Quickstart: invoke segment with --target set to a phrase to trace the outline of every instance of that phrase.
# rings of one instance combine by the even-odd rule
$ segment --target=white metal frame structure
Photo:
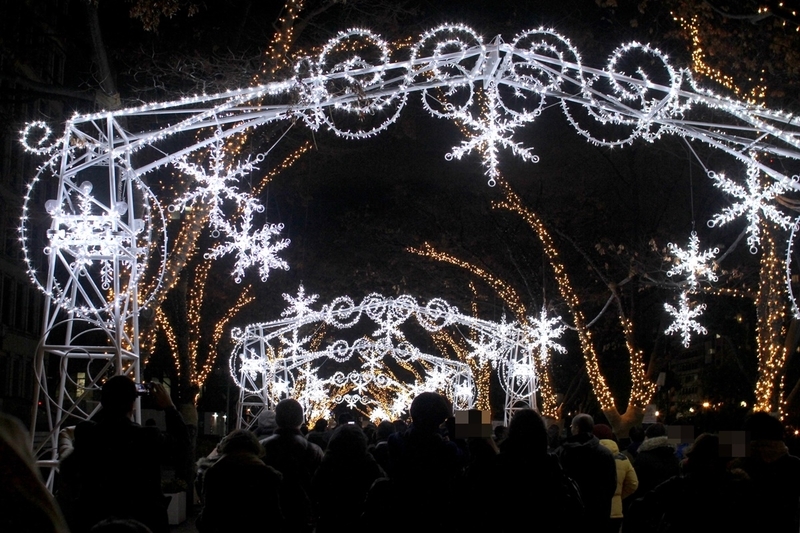
[[[377,135],[392,124],[415,93],[430,115],[459,122],[470,134],[445,157],[458,158],[475,151],[481,156],[490,184],[497,176],[501,148],[531,162],[539,159],[519,134],[549,108],[559,108],[576,131],[590,142],[618,147],[639,140],[652,142],[668,134],[720,150],[748,169],[756,169],[790,194],[800,188],[791,170],[800,159],[800,118],[720,96],[697,86],[687,70],[673,67],[665,55],[648,45],[633,42],[615,50],[604,68],[583,66],[578,50],[562,35],[545,28],[521,32],[508,44],[499,37],[486,43],[475,30],[459,25],[443,25],[424,34],[413,46],[395,51],[380,36],[362,28],[339,33],[317,55],[298,61],[295,76],[282,82],[114,111],[75,116],[67,122],[64,134],[48,146],[48,128],[34,123],[22,133],[24,145],[47,158],[26,194],[20,232],[31,277],[48,296],[45,325],[37,361],[38,393],[50,432],[48,441],[35,452],[40,459],[55,465],[58,430],[66,417],[90,414],[69,386],[69,367],[76,362],[90,367],[84,388],[95,389],[105,374],[126,372],[138,378],[138,313],[148,298],[137,293],[136,282],[147,257],[145,237],[157,229],[163,208],[145,185],[148,173],[209,152],[223,139],[266,124],[304,124],[314,131],[323,127],[347,139]],[[244,235],[230,234],[240,265],[259,264],[263,274],[274,266],[275,254],[264,241],[277,230],[267,228]],[[58,192],[54,202],[42,207],[36,184],[45,179],[58,180]],[[50,215],[50,232],[39,235],[37,220]],[[157,246],[166,246],[166,235],[157,234]],[[46,267],[37,272],[44,248]],[[258,253],[246,248],[248,237]],[[250,232],[250,226],[243,223],[241,233]]]
[[[284,312],[288,317],[273,321],[248,325],[244,330],[234,329],[232,334],[236,344],[229,361],[231,374],[240,389],[238,405],[238,427],[252,427],[263,409],[271,410],[282,398],[293,397],[302,403],[308,413],[328,418],[331,406],[344,403],[351,407],[361,404],[375,420],[397,418],[406,413],[412,399],[421,392],[429,391],[442,393],[450,399],[454,409],[462,410],[474,408],[477,395],[473,373],[466,362],[423,353],[411,343],[403,328],[414,322],[430,334],[446,329],[456,332],[466,328],[464,339],[471,348],[466,357],[489,363],[498,373],[506,393],[506,417],[521,404],[535,409],[537,375],[534,357],[541,352],[536,330],[516,323],[496,323],[464,315],[441,299],[434,299],[421,306],[412,296],[387,297],[371,293],[357,305],[348,297],[340,297],[316,312],[307,305]],[[417,378],[412,382],[400,383],[386,367],[391,360],[400,365],[415,367]],[[320,375],[321,365],[329,362],[346,363],[360,368],[346,374],[338,370],[325,378]],[[341,337],[341,330],[364,326],[365,322],[376,329],[349,342]],[[388,396],[383,405],[368,394],[366,387],[375,384]],[[316,332],[326,333],[325,338],[316,338]]]

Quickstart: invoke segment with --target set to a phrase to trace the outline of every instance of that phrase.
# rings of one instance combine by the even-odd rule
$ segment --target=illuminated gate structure
[[[340,297],[315,312],[309,307],[318,296],[306,296],[301,285],[297,299],[283,294],[292,306],[283,313],[285,318],[234,329],[233,334],[236,345],[230,360],[231,375],[240,389],[238,408],[239,427],[252,427],[263,409],[271,410],[283,398],[295,398],[303,405],[310,420],[329,417],[336,405],[344,404],[365,414],[373,421],[393,420],[406,413],[413,398],[421,392],[439,392],[448,397],[456,410],[473,409],[478,395],[473,374],[468,362],[422,353],[403,330],[415,322],[429,335],[445,330],[464,331],[464,341],[470,348],[464,358],[495,369],[506,392],[506,420],[519,405],[536,408],[536,357],[546,360],[550,348],[561,348],[548,339],[542,351],[542,339],[537,330],[515,323],[496,323],[464,315],[441,299],[434,299],[420,306],[412,296],[387,297],[371,293],[357,306],[350,297]],[[341,330],[364,329],[365,324],[369,332],[350,342],[338,337]],[[331,362],[350,367],[350,372],[337,371],[322,377],[322,366]]]
[[[381,133],[394,122],[415,93],[431,116],[459,122],[468,137],[444,156],[450,160],[475,152],[480,156],[490,185],[497,179],[500,149],[535,163],[539,157],[520,140],[520,132],[547,110],[559,109],[581,137],[603,146],[623,146],[640,139],[651,143],[668,134],[725,152],[751,176],[767,176],[773,184],[762,191],[754,177],[748,190],[728,189],[749,206],[713,219],[718,225],[740,216],[767,217],[788,229],[792,223],[778,213],[777,194],[795,194],[800,186],[791,173],[800,157],[798,117],[723,97],[697,86],[687,70],[674,68],[663,53],[647,45],[632,42],[615,49],[604,68],[583,66],[578,50],[563,36],[544,28],[521,32],[508,44],[498,37],[487,43],[473,29],[458,25],[443,25],[424,34],[412,47],[394,50],[379,36],[363,28],[339,33],[324,46],[319,54],[299,60],[293,78],[255,87],[108,112],[78,115],[68,121],[63,134],[52,143],[47,125],[31,123],[23,133],[22,144],[45,158],[25,197],[20,232],[29,274],[47,297],[42,338],[36,360],[36,396],[41,408],[34,418],[43,417],[49,430],[48,441],[34,450],[43,467],[57,464],[57,435],[65,420],[91,416],[81,392],[96,389],[108,375],[123,373],[139,377],[138,316],[151,295],[139,294],[139,281],[145,266],[162,270],[167,244],[163,221],[165,209],[180,210],[199,201],[213,204],[208,223],[221,242],[209,255],[235,254],[237,280],[249,266],[258,266],[263,280],[271,269],[288,266],[276,255],[289,242],[277,240],[282,226],[268,223],[256,228],[260,202],[237,188],[238,180],[264,161],[265,154],[223,165],[224,139],[260,126],[304,124],[312,130],[327,129],[344,138],[364,138]],[[170,167],[195,177],[195,189],[166,207],[146,186],[147,173]],[[40,198],[44,179],[59,182],[55,198]],[[76,364],[83,368],[83,383],[72,383]],[[49,230],[40,232],[38,220],[50,216]],[[751,229],[748,243],[758,246],[758,232]]]

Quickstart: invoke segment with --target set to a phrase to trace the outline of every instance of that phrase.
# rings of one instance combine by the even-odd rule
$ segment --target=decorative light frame
[[[164,209],[144,185],[147,173],[202,155],[222,140],[262,125],[302,123],[314,131],[324,128],[346,139],[360,139],[379,134],[396,121],[412,94],[419,93],[422,105],[432,116],[462,123],[468,138],[449,152],[450,159],[478,151],[490,183],[498,176],[499,152],[504,148],[530,162],[539,157],[516,136],[556,103],[577,133],[593,144],[610,147],[623,146],[638,140],[654,142],[667,134],[706,145],[731,156],[747,170],[770,178],[784,193],[798,192],[800,185],[785,169],[800,161],[800,117],[722,96],[697,86],[688,69],[674,68],[664,52],[636,41],[616,48],[603,69],[583,65],[578,51],[568,39],[548,27],[522,31],[508,45],[499,36],[487,43],[473,28],[447,23],[423,34],[406,57],[393,52],[387,41],[367,29],[344,30],[325,44],[319,54],[298,61],[294,77],[280,82],[113,111],[72,116],[60,138],[48,146],[51,130],[42,122],[31,123],[21,134],[24,147],[47,158],[27,190],[20,229],[28,271],[47,297],[45,324],[37,360],[37,399],[45,402],[50,432],[48,442],[54,458],[61,421],[76,410],[61,391],[49,395],[44,361],[49,353],[66,361],[78,353],[106,355],[111,373],[129,372],[138,379],[138,317],[143,301],[135,283],[147,257],[138,239],[153,232],[165,258],[167,238],[159,221]],[[271,269],[285,266],[275,254],[288,242],[273,242],[281,227],[269,223],[261,230],[245,228],[260,253],[250,253],[241,240],[245,227],[234,228],[230,242],[210,254],[237,252],[240,279],[246,267],[258,265],[264,279]],[[28,217],[46,214],[33,204],[33,190],[49,175],[59,180],[49,235],[37,235]],[[108,175],[108,190],[90,200],[80,188],[84,175],[97,168]],[[40,252],[31,245],[41,239],[50,241],[46,279],[38,279],[36,265]],[[83,330],[101,328],[108,341],[77,340]],[[81,234],[80,221],[96,216],[94,229]],[[135,129],[135,125],[154,124],[156,116],[165,127]],[[480,89],[486,96],[484,108],[474,96]],[[151,207],[151,218],[139,217],[144,205]],[[91,210],[81,211],[81,201],[91,202]],[[107,281],[115,285],[107,293],[103,287]],[[55,324],[68,324],[66,335]],[[736,207],[722,214],[735,215]],[[120,201],[128,208],[123,216]]]
[[[471,369],[467,363],[425,353],[410,343],[405,330],[414,323],[430,335],[448,327],[460,332],[463,327],[479,335],[480,343],[464,337],[474,348],[466,356],[488,360],[498,373],[506,393],[507,418],[521,402],[535,409],[537,381],[534,357],[546,359],[551,348],[563,353],[563,348],[553,341],[566,329],[554,325],[561,320],[544,316],[533,326],[482,320],[461,313],[442,299],[436,298],[423,305],[410,296],[386,297],[376,293],[370,294],[357,305],[350,297],[342,296],[316,310],[311,307],[319,296],[305,294],[304,286],[300,286],[297,297],[283,295],[289,305],[278,320],[252,324],[242,329],[234,328],[232,334],[235,345],[229,361],[230,374],[240,389],[238,407],[240,427],[250,427],[257,419],[262,409],[272,409],[283,398],[294,397],[311,413],[319,403],[320,394],[329,399],[328,408],[315,414],[330,417],[330,409],[337,404],[359,405],[369,413],[379,408],[381,413],[396,418],[405,413],[412,399],[423,391],[441,392],[450,399],[454,409],[471,409],[474,405],[477,393]],[[325,330],[330,335],[365,323],[377,328],[368,335],[348,341],[335,334],[336,339],[321,348],[311,332]],[[385,369],[388,361],[406,367],[414,366],[417,379],[412,383],[399,382]],[[327,378],[319,377],[320,365],[331,362],[360,364],[360,370],[345,374],[339,371]],[[363,389],[370,380],[395,392],[389,406],[364,393]],[[346,385],[352,385],[356,392],[337,393]],[[308,387],[308,379],[312,379],[315,387]]]

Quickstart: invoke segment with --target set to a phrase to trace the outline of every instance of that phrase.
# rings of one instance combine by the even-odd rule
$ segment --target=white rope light
[[[551,349],[565,354],[565,349],[554,341],[567,329],[558,325],[560,318],[547,317],[545,311],[524,328],[517,323],[495,323],[464,315],[441,299],[433,299],[423,306],[408,294],[392,298],[373,293],[357,304],[349,297],[341,296],[316,311],[311,306],[318,300],[318,295],[307,295],[301,285],[296,296],[283,295],[288,304],[278,320],[249,325],[244,330],[234,329],[232,334],[236,345],[230,359],[231,374],[241,391],[240,406],[254,407],[257,398],[269,409],[286,396],[293,396],[310,410],[319,409],[321,397],[329,399],[327,413],[335,404],[360,405],[370,412],[401,416],[415,396],[424,391],[436,391],[448,396],[456,409],[471,409],[476,399],[475,383],[468,363],[423,353],[409,342],[404,330],[414,322],[430,334],[449,327],[465,326],[479,332],[483,340],[468,357],[477,357],[490,362],[501,374],[509,376],[507,394],[535,406],[536,372],[533,358],[536,354],[545,361]],[[365,327],[365,319],[371,333],[349,342],[340,338],[322,347],[314,347],[314,332],[324,325],[342,331],[359,326],[358,332]],[[362,371],[345,374],[338,372],[326,379],[318,374],[326,360],[359,365]],[[420,379],[405,381],[392,377],[387,365],[391,361],[403,367],[414,366]],[[367,394],[369,384],[391,392],[379,401]],[[527,391],[527,397],[520,398],[520,391]],[[333,393],[344,388],[346,393]]]

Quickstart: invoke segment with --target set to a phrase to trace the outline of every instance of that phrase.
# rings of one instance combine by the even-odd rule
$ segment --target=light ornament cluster
[[[701,277],[710,282],[715,282],[719,279],[714,270],[714,264],[709,265],[719,252],[718,247],[699,252],[699,238],[694,230],[691,234],[688,249],[684,250],[673,243],[668,243],[668,250],[674,256],[676,261],[667,273],[668,278],[678,275],[685,275],[688,286],[679,297],[680,305],[678,309],[666,303],[664,308],[673,316],[674,321],[664,332],[669,335],[680,332],[684,346],[688,348],[692,331],[703,334],[707,334],[706,328],[701,328],[695,319],[700,317],[705,308],[704,304],[692,307],[688,295],[697,292]]]
[[[173,162],[174,167],[195,180],[195,186],[169,206],[171,211],[182,211],[198,202],[209,205],[208,224],[214,237],[222,236],[224,241],[205,254],[206,259],[217,259],[233,252],[236,256],[233,275],[236,282],[240,283],[248,267],[258,266],[261,281],[266,281],[271,270],[278,269],[288,270],[288,264],[278,257],[278,253],[290,245],[289,239],[277,239],[283,229],[283,224],[266,224],[260,229],[253,229],[253,216],[265,210],[258,199],[247,193],[239,191],[237,186],[243,178],[258,169],[257,164],[263,162],[266,154],[259,154],[252,160],[248,159],[231,166],[227,163],[224,142],[217,131],[218,136],[211,147],[208,168],[190,161],[187,154]],[[229,221],[230,213],[238,213],[240,218],[238,225]]]
[[[42,212],[33,213],[32,190],[44,176],[58,179],[59,202],[67,216],[80,215],[73,196],[82,173],[95,171],[110,175],[108,191],[132,191],[124,230],[145,241],[155,229],[166,228],[158,201],[141,182],[148,173],[168,167],[185,155],[195,161],[220,139],[241,139],[255,128],[268,124],[304,124],[313,130],[325,128],[347,139],[367,138],[385,130],[397,120],[412,93],[419,95],[423,108],[434,117],[461,123],[467,138],[464,148],[481,135],[485,142],[470,149],[478,151],[492,173],[496,168],[491,150],[516,146],[519,157],[532,152],[522,144],[523,132],[543,111],[560,108],[570,125],[590,143],[610,147],[627,145],[639,139],[653,143],[666,134],[717,150],[780,185],[785,192],[800,190],[800,184],[786,173],[800,158],[800,117],[725,97],[697,85],[689,70],[674,68],[666,55],[648,45],[633,43],[618,47],[605,65],[585,66],[574,44],[548,27],[523,31],[509,45],[498,37],[487,43],[470,27],[448,24],[424,33],[416,43],[395,53],[387,42],[368,30],[358,29],[340,33],[316,54],[301,60],[293,78],[273,83],[124,109],[72,116],[63,135],[50,145],[33,137],[43,124],[32,124],[24,133],[26,148],[47,158],[27,189],[19,232],[31,278],[38,278],[31,245],[47,238],[30,224],[30,216],[38,220]],[[48,308],[67,310],[71,317],[106,323],[109,313],[132,332],[138,330],[137,302],[131,282],[107,291],[91,276],[64,267],[76,262],[68,256],[57,262],[51,254],[45,281],[37,282],[48,299]],[[239,274],[249,267],[280,268],[272,240],[280,226],[266,227],[255,240],[256,250],[245,252],[248,235],[255,235],[252,222],[242,221],[227,234],[230,239],[217,253],[237,253]],[[614,400],[600,372],[590,335],[564,272],[557,272],[562,294],[575,319],[590,380],[603,409],[614,409]],[[119,261],[114,283],[121,278],[135,279],[138,265],[125,274],[125,264],[135,265],[146,257],[147,246],[136,245],[114,261]],[[789,227],[789,222],[769,219],[767,213],[777,198],[765,196],[758,201],[758,217]],[[117,357],[125,346],[133,346],[125,361],[138,357],[136,342],[112,335]],[[283,40],[276,42],[276,50],[290,41],[297,11],[288,12]],[[144,232],[135,233],[132,213],[146,212]],[[153,238],[167,258],[166,234]],[[754,197],[771,188],[761,184],[745,194]],[[114,208],[115,201],[101,202],[104,217]],[[71,276],[69,289],[59,276],[65,270]],[[751,248],[759,243],[755,229],[751,230]],[[44,344],[72,347],[72,340]],[[484,98],[475,98],[480,84]]]
[[[59,308],[77,317],[112,327],[115,314],[121,311],[123,318],[136,312],[132,300],[137,297],[139,306],[146,306],[153,298],[164,268],[157,269],[153,291],[139,296],[137,286],[146,267],[153,237],[153,221],[164,225],[164,212],[152,191],[131,173],[126,162],[120,161],[115,164],[113,176],[119,180],[118,190],[111,194],[105,189],[109,186],[96,179],[77,181],[81,175],[62,183],[55,199],[46,200],[44,207],[52,222],[45,235],[47,243],[42,252],[49,259],[46,280],[34,266],[33,251],[27,246],[32,230],[28,216],[32,200],[42,185],[42,180],[54,172],[55,156],[42,165],[38,176],[28,185],[23,201],[23,215],[19,229],[24,258],[31,281]],[[95,191],[96,180],[99,190]]]
[[[676,333],[681,333],[683,345],[688,348],[691,340],[691,331],[705,336],[708,332],[695,318],[701,316],[706,307],[705,303],[693,306],[690,304],[687,293],[683,292],[679,298],[679,304],[677,308],[669,304],[665,304],[665,308],[669,314],[674,317],[674,322],[666,329],[665,334],[670,335]]]
[[[709,171],[709,176],[716,186],[739,201],[713,217],[708,223],[709,227],[721,226],[742,216],[746,217],[748,222],[747,231],[747,243],[750,247],[751,253],[755,254],[760,244],[760,222],[762,218],[778,224],[783,230],[788,230],[793,226],[791,217],[780,212],[774,204],[774,199],[790,190],[796,190],[797,176],[765,185],[760,177],[761,172],[759,167],[754,160],[747,167],[746,188],[722,175]]]
[[[483,340],[483,348],[476,357],[484,358],[500,371],[521,383],[535,383],[537,370],[532,361],[543,345],[550,349],[558,349],[553,341],[559,328],[554,328],[553,319],[543,315],[541,329],[524,329],[517,323],[493,323],[464,315],[441,299],[434,299],[421,306],[409,294],[391,298],[371,293],[358,304],[345,295],[316,311],[312,307],[319,296],[307,294],[301,285],[296,296],[282,295],[289,305],[278,320],[250,325],[243,330],[235,329],[233,335],[236,346],[230,359],[231,374],[241,391],[240,405],[253,406],[256,397],[263,408],[269,408],[286,396],[296,397],[302,403],[319,405],[319,398],[309,399],[312,389],[318,397],[320,389],[307,387],[308,377],[313,374],[316,385],[326,387],[334,403],[357,404],[398,416],[420,392],[435,391],[447,395],[457,409],[472,408],[476,399],[476,385],[469,365],[465,362],[425,353],[408,341],[404,330],[415,323],[432,335],[451,327],[466,326],[477,332]],[[358,329],[371,332],[350,341],[340,338],[313,346],[313,333],[323,326],[330,336],[334,330]],[[322,374],[327,360],[338,363],[357,362],[361,372],[334,375],[327,378]],[[403,372],[411,372],[413,379],[393,377]],[[536,398],[526,398],[533,406]]]

